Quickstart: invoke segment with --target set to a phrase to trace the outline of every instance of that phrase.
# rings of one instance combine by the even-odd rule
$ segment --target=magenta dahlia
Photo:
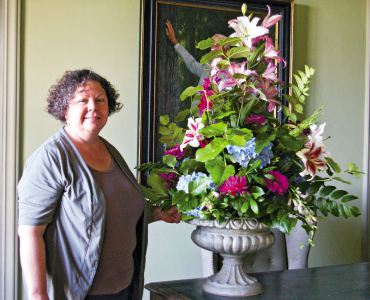
[[[247,186],[247,180],[245,176],[237,177],[239,176],[230,176],[219,188],[220,193],[226,195],[226,194],[230,194],[232,196],[241,195],[244,193],[248,193]]]
[[[275,193],[279,195],[282,195],[287,191],[288,187],[288,180],[286,176],[277,171],[269,171],[268,174],[273,175],[274,179],[265,178],[265,182],[266,186],[270,191]]]

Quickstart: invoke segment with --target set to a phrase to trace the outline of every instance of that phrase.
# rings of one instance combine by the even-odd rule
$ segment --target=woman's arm
[[[45,247],[43,236],[47,225],[40,225],[36,226],[30,225],[19,225],[18,229],[18,233],[20,240],[20,258],[22,267],[23,275],[25,279],[28,293],[28,299],[33,300],[48,300],[46,278],[46,270]]]
[[[161,220],[168,223],[179,223],[181,219],[181,215],[178,211],[176,206],[174,206],[166,210],[162,210],[158,207],[152,207],[148,218],[148,223],[156,222]]]

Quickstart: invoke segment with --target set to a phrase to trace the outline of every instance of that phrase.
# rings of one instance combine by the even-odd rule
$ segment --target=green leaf
[[[219,185],[224,181],[235,174],[235,168],[231,165],[229,165],[225,166],[225,164],[221,156],[217,156],[215,159],[207,161],[205,164],[206,169],[209,174],[210,174],[213,181],[216,185]]]
[[[164,194],[166,194],[164,184],[164,182],[161,177],[157,174],[152,172],[148,177],[148,185],[151,186],[154,191]]]
[[[240,121],[239,125],[242,126],[243,126],[246,118],[251,112],[253,108],[257,101],[258,100],[253,99],[246,102],[241,109],[240,114]]]
[[[341,171],[341,169],[339,165],[335,162],[334,161],[332,158],[328,157],[325,158],[326,161],[329,165],[336,173],[340,173]]]
[[[240,46],[238,47],[234,47],[229,49],[226,54],[228,58],[247,58],[250,53],[249,49],[248,47]]]
[[[221,50],[214,50],[216,51],[212,51],[202,56],[201,61],[200,59],[200,64],[205,64],[217,57],[223,56],[223,51]]]
[[[259,211],[257,202],[251,198],[250,197],[249,203],[250,201],[250,206],[253,212],[254,212],[257,216]]]
[[[164,155],[162,158],[163,163],[164,163],[168,166],[174,168],[177,163],[176,157],[173,155]]]
[[[320,196],[321,196],[325,197],[332,193],[335,189],[336,191],[336,187],[334,186],[325,186],[320,190],[320,194],[319,192]]]
[[[165,126],[168,125],[169,121],[169,116],[167,115],[161,115],[159,119],[160,123],[160,124]]]
[[[342,203],[345,203],[358,199],[358,197],[353,195],[348,195],[344,196],[341,200]]]
[[[337,199],[335,200],[339,199],[348,194],[348,192],[343,190],[337,190],[333,192],[330,196],[332,199]]]
[[[180,100],[183,101],[187,98],[192,96],[196,94],[198,92],[202,90],[203,90],[203,88],[202,86],[198,86],[194,87],[192,86],[188,86],[180,95]]]
[[[307,193],[310,194],[316,194],[323,185],[323,182],[315,182],[311,184],[310,185],[307,190]]]
[[[159,128],[159,133],[162,135],[168,135],[172,132],[167,128],[169,127],[161,126]]]
[[[251,197],[252,195],[253,199],[257,199],[261,197],[261,196],[265,194],[264,190],[260,187],[256,186],[253,186],[251,189]]]
[[[183,161],[179,169],[182,174],[186,175],[191,173],[195,171],[199,171],[203,169],[204,164],[199,162],[194,159],[190,159]]]
[[[297,102],[294,106],[295,111],[297,111],[297,112],[302,114],[303,112],[303,105],[298,103]]]
[[[196,160],[202,162],[206,162],[206,161],[214,159],[219,153],[223,151],[224,148],[228,145],[228,141],[222,138],[216,138],[204,148],[200,149],[197,150],[196,155]]]
[[[242,213],[246,213],[247,212],[249,208],[249,203],[251,202],[246,201],[244,202],[243,203],[240,210],[241,210]]]
[[[224,39],[223,39],[220,40],[219,43],[221,46],[234,46],[242,42],[242,39],[238,37],[228,37]]]
[[[208,38],[197,43],[196,48],[203,50],[207,49],[213,46],[214,44],[214,39],[210,37],[211,38]]]
[[[246,142],[252,138],[253,136],[253,134],[251,130],[246,128],[239,128],[241,129],[235,128],[231,128],[227,130],[226,134],[226,138],[231,145],[240,146],[245,146]]]
[[[199,195],[205,192],[209,186],[210,182],[209,178],[205,178],[201,177],[197,179],[196,180],[189,183],[189,193],[193,195]]]
[[[217,120],[220,119],[224,119],[222,118],[227,117],[232,114],[236,112],[234,111],[226,111],[228,112],[223,112],[215,115],[214,114],[213,119]]]
[[[223,123],[224,122],[221,122],[212,124],[211,125],[201,129],[199,132],[206,137],[212,137],[221,135],[225,133],[227,129],[227,124]]]
[[[224,60],[219,61],[217,64],[217,66],[218,68],[223,70],[224,69],[225,69],[230,66],[230,61],[224,59]]]
[[[189,195],[182,190],[179,191],[176,191],[173,195],[172,199],[172,203],[175,205],[183,203],[189,200]]]
[[[296,152],[300,150],[303,146],[305,142],[305,138],[298,136],[299,137],[294,137],[289,134],[289,131],[285,130],[287,129],[280,128],[278,131],[277,137],[278,137],[282,145],[289,150],[292,151]]]
[[[304,84],[301,79],[298,75],[295,74],[293,75],[296,81],[298,87],[301,91],[303,89],[305,85]]]
[[[179,112],[178,113],[174,119],[175,122],[178,123],[184,121],[189,114],[190,114],[190,110],[189,109],[185,109]]]
[[[162,199],[167,196],[167,194],[153,190],[153,189],[142,186],[141,187],[141,188],[146,198],[152,203],[156,203],[158,200]]]

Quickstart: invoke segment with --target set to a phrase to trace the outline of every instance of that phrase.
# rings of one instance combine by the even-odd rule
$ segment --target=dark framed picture
[[[232,33],[232,29],[228,27],[228,21],[241,15],[241,7],[244,2],[248,7],[247,14],[253,13],[257,17],[263,18],[268,12],[268,4],[272,14],[278,14],[282,15],[281,21],[270,29],[270,34],[286,62],[285,68],[280,66],[278,70],[278,77],[282,82],[289,83],[290,79],[292,44],[292,22],[293,0],[257,1],[223,0],[142,0],[141,31],[141,59],[139,123],[139,164],[159,160],[163,154],[163,146],[159,141],[159,116],[167,114],[171,119],[189,103],[179,101],[179,96],[186,87],[198,85],[200,79],[199,74],[187,66],[183,58],[177,54],[173,45],[169,40],[166,34],[166,20],[171,21],[177,40],[183,49],[198,61],[206,52],[196,48],[197,43],[216,34],[221,34],[227,36]]]

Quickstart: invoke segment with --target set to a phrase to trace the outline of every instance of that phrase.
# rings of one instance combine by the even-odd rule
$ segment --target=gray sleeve
[[[188,70],[195,75],[199,77],[201,77],[204,72],[204,66],[197,61],[186,49],[179,44],[176,44],[174,47],[177,54],[181,57],[185,64]]]
[[[44,148],[41,148],[34,152],[26,163],[23,173],[17,188],[18,192],[19,214],[19,225],[44,225],[51,222],[56,209],[64,189],[61,178],[61,172],[60,161],[49,151]]]

